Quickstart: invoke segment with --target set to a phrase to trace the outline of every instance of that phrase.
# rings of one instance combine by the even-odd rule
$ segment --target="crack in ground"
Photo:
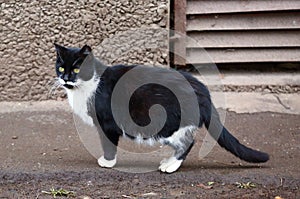
[[[274,95],[277,100],[281,106],[282,105],[285,109],[289,110],[292,108],[284,104],[281,100],[279,96],[275,95]]]

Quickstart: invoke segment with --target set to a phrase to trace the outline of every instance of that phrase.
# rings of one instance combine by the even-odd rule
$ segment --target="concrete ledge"
[[[213,92],[211,93],[213,101],[216,107],[224,109],[238,113],[248,113],[267,112],[271,112],[293,114],[300,114],[300,94],[265,94],[252,92],[248,93],[222,92]],[[4,113],[24,111],[60,111],[58,110],[71,112],[71,110],[67,100],[62,101],[58,101],[48,100],[50,101],[32,102],[0,102],[0,113]]]
[[[293,114],[300,114],[300,94],[271,94],[253,93],[255,92],[247,93],[234,93],[236,92],[220,93],[212,92],[211,94],[214,103],[217,108],[221,108],[238,113],[248,113],[267,112],[271,112]]]
[[[203,77],[199,75],[195,74],[194,75],[196,78],[203,82],[207,85],[238,85],[242,86],[247,85],[300,85],[300,73],[286,73],[282,72],[278,73],[273,73],[249,72],[245,73],[233,72],[228,72],[224,73],[220,73],[218,77],[218,75],[207,75]]]
[[[71,109],[67,101],[68,100],[58,101],[53,100],[49,100],[47,101],[27,102],[0,102],[0,113],[18,112],[27,111],[37,112],[37,111],[41,112],[56,111],[62,110],[60,111],[67,111],[71,112]]]

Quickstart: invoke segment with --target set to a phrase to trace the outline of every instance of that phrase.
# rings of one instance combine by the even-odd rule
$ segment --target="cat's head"
[[[81,48],[69,48],[61,46],[57,44],[53,44],[55,45],[56,53],[57,53],[56,66],[56,73],[60,84],[64,86],[65,88],[70,89],[74,89],[74,88],[79,86],[79,84],[89,76],[90,79],[92,74],[86,74],[91,72],[90,70],[86,70],[87,67],[84,67],[84,62],[86,58],[90,55],[92,50],[90,46],[86,45]]]

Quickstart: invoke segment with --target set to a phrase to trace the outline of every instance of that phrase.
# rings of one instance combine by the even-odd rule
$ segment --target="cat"
[[[210,134],[218,143],[222,147],[241,159],[253,163],[261,163],[269,160],[269,154],[254,150],[243,145],[222,125],[218,113],[211,100],[210,93],[205,85],[186,72],[178,71],[184,77],[190,85],[192,89],[183,89],[182,83],[178,77],[167,75],[174,69],[165,69],[157,67],[153,67],[134,65],[117,65],[108,67],[93,55],[91,47],[86,45],[81,48],[70,48],[55,44],[57,57],[56,62],[56,73],[59,84],[64,87],[67,93],[69,103],[75,113],[86,123],[90,125],[96,126],[99,132],[104,153],[98,160],[98,164],[102,167],[110,168],[115,166],[118,142],[120,137],[124,136],[141,143],[148,143],[159,142],[174,149],[174,155],[167,159],[162,160],[159,167],[160,172],[171,173],[177,171],[194,145],[194,131],[204,125],[208,130]],[[113,92],[120,78],[137,68],[138,68],[148,75],[142,77],[145,82],[150,82],[154,79],[163,82],[169,82],[187,95],[192,94],[196,96],[196,107],[192,108],[200,113],[198,122],[192,122],[188,119],[182,123],[182,114],[180,101],[176,97],[174,93],[164,86],[153,83],[145,84],[135,90],[130,97],[128,110],[132,120],[139,126],[145,127],[150,123],[153,118],[165,119],[164,124],[159,132],[141,133],[130,133],[128,129],[132,132],[136,130],[127,121],[128,118],[123,117],[124,120],[116,121],[113,114],[112,99]],[[127,90],[131,88],[135,80],[139,80],[139,76],[131,76],[131,80],[124,83],[119,94],[119,98],[123,97]],[[151,106],[159,104],[165,108],[166,118],[155,115],[155,110],[151,114]],[[118,102],[123,103],[122,98]],[[183,103],[188,106],[190,103]]]

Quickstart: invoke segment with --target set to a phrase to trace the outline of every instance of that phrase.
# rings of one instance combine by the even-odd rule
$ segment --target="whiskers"
[[[47,97],[49,99],[51,99],[53,95],[54,95],[57,90],[58,89],[64,86],[59,82],[59,78],[54,78],[53,80],[49,81],[48,86],[47,86],[49,91]]]
[[[81,84],[75,84],[73,85],[74,89],[80,89],[81,88]]]

